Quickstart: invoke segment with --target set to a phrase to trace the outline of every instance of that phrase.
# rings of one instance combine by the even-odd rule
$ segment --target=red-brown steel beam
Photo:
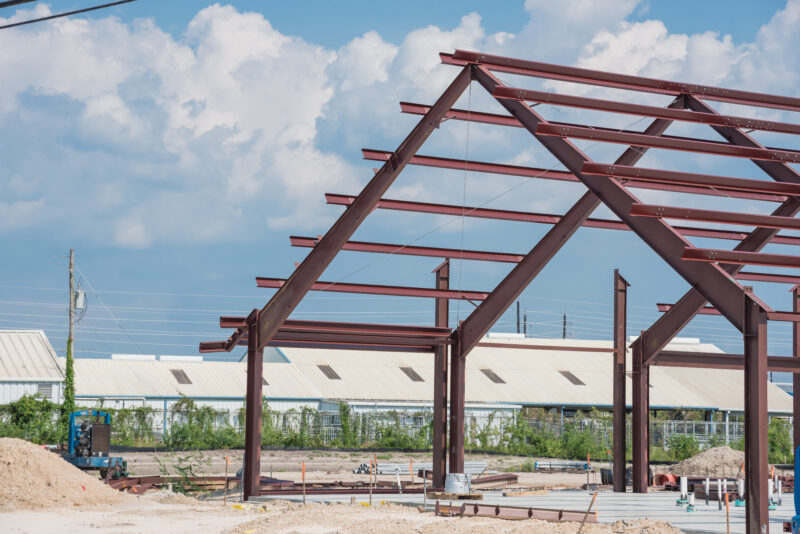
[[[787,196],[795,196],[800,195],[800,184],[787,183],[730,177],[655,169],[594,163],[586,163],[582,169],[585,174],[614,177],[623,179],[653,181],[651,182],[684,185],[692,185],[704,187],[712,187],[716,189],[735,190],[747,192],[766,193]]]
[[[683,253],[682,258],[689,261],[700,262],[716,262],[728,264],[745,265],[756,265],[780,267],[795,268],[800,267],[800,257],[796,256],[732,250],[702,249],[701,248],[687,247]]]
[[[548,214],[441,204],[426,203],[391,199],[381,199],[376,208],[383,209],[446,215],[547,224],[556,224],[563,218],[559,215]],[[733,231],[684,226],[672,226],[680,233],[685,236],[711,238],[742,241],[750,234],[740,231]],[[630,231],[629,227],[625,223],[615,220],[588,218],[582,223],[583,227]],[[347,205],[352,202],[355,197],[346,195],[327,193],[325,198],[329,204],[338,205]],[[785,235],[777,235],[770,242],[775,244],[800,245],[800,237]]]
[[[767,318],[772,321],[787,322],[800,322],[800,314],[793,312],[771,310],[766,312],[767,314]],[[698,314],[709,315],[722,315],[716,308],[706,306],[696,313]],[[659,303],[657,306],[659,311],[664,312],[668,312],[675,306],[670,304],[663,304]]]
[[[452,54],[440,53],[442,63],[460,66],[464,66],[471,63],[482,64],[496,71],[585,84],[676,96],[683,94],[697,95],[705,99],[763,107],[800,111],[800,98],[774,95],[655,79],[531,61],[461,50],[457,50]]]
[[[578,179],[571,173],[540,168],[493,163],[469,160],[417,155],[408,164],[429,167],[497,174],[579,183]],[[753,200],[780,202],[785,200],[787,196],[779,194],[741,191],[737,189],[722,191],[711,186],[704,186],[657,182],[650,180],[635,180],[631,179],[625,184],[629,187],[644,189],[668,191]],[[386,161],[390,156],[392,152],[372,149],[362,149],[363,157],[368,160],[379,161]],[[634,135],[641,135],[641,132],[628,132]],[[618,130],[610,130],[611,133],[618,133]]]
[[[614,275],[614,330],[613,334],[615,354],[613,360],[613,492],[622,492],[626,491],[626,393],[626,311],[628,283],[615,268]]]
[[[738,279],[742,280],[762,282],[783,283],[795,285],[800,283],[800,276],[757,272],[741,271],[734,276]]]
[[[456,259],[513,263],[519,262],[525,255],[519,254],[452,249],[437,247],[429,247],[354,241],[348,241],[342,250],[377,253]],[[313,248],[319,242],[318,238],[290,236],[292,246],[299,247]]]
[[[438,488],[444,488],[446,473],[447,444],[448,354],[447,346],[438,345],[434,354],[433,397],[433,472],[432,486]],[[435,301],[435,327],[449,328],[449,299],[440,298]],[[442,290],[449,290],[450,264],[447,259],[433,271],[435,276],[435,288]]]
[[[705,306],[698,311],[697,310],[697,314],[704,315],[715,315],[719,316],[721,314],[716,308]],[[657,308],[659,312],[668,312],[675,306],[674,304],[658,303]]]
[[[263,365],[263,351],[258,342],[258,310],[254,309],[247,319],[248,342],[247,359],[247,376],[245,422],[245,448],[243,472],[243,500],[248,500],[253,497],[258,497],[260,493],[261,437],[261,423],[263,391],[262,387]]]
[[[710,353],[687,351],[661,351],[650,365],[678,367],[707,368],[738,370],[744,370],[744,354]],[[767,367],[769,371],[794,373],[800,373],[800,360],[792,357],[768,356],[767,361]]]
[[[793,392],[793,423],[793,451],[797,451],[800,446],[800,374],[796,373],[792,376]],[[795,322],[792,326],[792,353],[794,361],[800,363],[800,322]],[[792,297],[792,308],[795,313],[800,313],[800,286],[796,285],[791,289]]]
[[[484,292],[455,290],[445,291],[427,288],[382,285],[360,284],[341,282],[329,282],[319,281],[312,284],[308,289],[312,291],[344,292],[349,293],[370,294],[425,298],[443,298],[467,300],[482,300],[488,297],[488,293]],[[283,288],[290,280],[275,278],[257,277],[257,288]]]
[[[730,212],[669,206],[642,204],[632,206],[630,214],[634,216],[658,218],[677,219],[761,227],[762,228],[771,228],[800,229],[800,220],[793,217],[783,217],[746,213]]]
[[[800,152],[788,149],[758,148],[745,147],[722,142],[696,139],[659,136],[660,137],[637,133],[608,131],[586,126],[566,126],[550,124],[540,124],[535,131],[536,135],[589,140],[621,144],[632,144],[654,148],[750,159],[770,161],[778,161],[796,163],[800,163]]]
[[[445,328],[388,324],[358,323],[308,320],[295,320],[286,320],[280,329],[287,331],[309,331],[314,332],[318,331],[361,334],[365,333],[376,334],[426,336],[438,337],[447,336],[450,332],[450,328]],[[220,328],[238,328],[246,325],[246,317],[240,317],[222,316],[220,320]]]
[[[496,348],[505,348],[529,350],[536,350],[559,351],[569,352],[596,353],[615,353],[615,348],[570,346],[552,345],[544,345],[521,343],[489,342],[480,342],[475,346],[479,347]]]
[[[655,118],[659,118],[685,122],[734,127],[754,130],[769,131],[792,134],[800,134],[800,125],[742,117],[719,115],[712,115],[681,109],[669,109],[661,107],[554,93],[511,87],[499,88],[493,95],[497,98],[504,98],[562,106]]]
[[[465,411],[465,384],[466,358],[461,356],[461,352],[454,346],[451,351],[450,366],[450,407],[449,434],[450,438],[449,445],[449,473],[464,473],[464,453]]]
[[[767,487],[769,478],[767,437],[768,425],[767,378],[767,312],[752,296],[752,291],[744,294],[744,326],[743,330],[744,342],[745,455],[746,511],[746,533],[751,534],[760,534],[768,531],[769,525],[768,496]]]
[[[471,67],[465,67],[443,93],[431,109],[399,146],[391,159],[387,161],[364,188],[356,199],[331,227],[317,246],[308,255],[295,270],[285,285],[279,289],[262,309],[259,318],[259,341],[263,346],[270,342],[276,332],[306,294],[385,193],[408,162],[434,130],[439,127],[441,120],[468,86],[472,78]]]
[[[419,336],[394,336],[386,334],[359,334],[328,332],[285,331],[281,329],[274,336],[275,342],[292,341],[336,343],[345,343],[375,345],[398,345],[428,347],[440,344],[451,344],[452,342],[449,336],[437,337]]]
[[[646,493],[649,486],[649,376],[649,365],[644,359],[640,344],[632,344],[632,468],[632,489],[634,493]]]

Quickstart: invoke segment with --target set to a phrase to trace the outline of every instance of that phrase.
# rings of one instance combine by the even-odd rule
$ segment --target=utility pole
[[[66,355],[64,392],[64,401],[62,407],[62,423],[65,429],[70,414],[75,410],[74,387],[74,363],[73,358],[74,324],[75,290],[74,292],[74,249],[70,249],[69,262],[69,325]]]
[[[517,327],[516,332],[519,334],[521,332],[520,327],[520,304],[519,300],[517,300],[516,305],[516,325]]]
[[[567,335],[567,318],[566,313],[563,314],[562,335],[562,339],[566,339]]]
[[[523,314],[523,332],[525,337],[527,338],[527,312],[525,309],[525,312]]]

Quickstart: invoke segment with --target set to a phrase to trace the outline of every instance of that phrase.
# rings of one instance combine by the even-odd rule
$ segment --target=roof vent
[[[318,368],[324,373],[326,377],[332,380],[341,380],[341,377],[333,370],[331,366],[327,365],[318,365]]]
[[[192,383],[185,371],[181,369],[169,369],[179,384],[192,384]]]
[[[505,384],[505,381],[500,377],[491,369],[480,369],[483,374],[490,379],[493,383],[500,384]]]
[[[563,370],[559,370],[559,373],[567,379],[574,385],[587,385],[572,373],[569,371]]]
[[[413,382],[424,382],[424,380],[413,368],[409,367],[399,367]]]

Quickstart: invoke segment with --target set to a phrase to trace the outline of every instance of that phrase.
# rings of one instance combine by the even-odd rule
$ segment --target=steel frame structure
[[[364,158],[384,162],[358,196],[326,194],[327,202],[345,206],[344,212],[324,235],[316,238],[293,237],[291,243],[311,250],[288,279],[259,279],[259,286],[278,289],[266,305],[243,320],[221,322],[237,331],[226,341],[201,344],[201,350],[227,350],[247,342],[249,357],[269,345],[285,343],[390,350],[420,350],[434,353],[434,486],[443,482],[445,453],[449,452],[450,472],[463,470],[464,384],[465,358],[506,310],[578,229],[584,226],[634,232],[693,288],[632,343],[633,429],[633,491],[647,492],[649,392],[650,365],[701,365],[718,368],[743,368],[745,373],[747,532],[763,532],[767,527],[766,400],[767,368],[800,371],[800,297],[795,285],[792,312],[775,312],[738,280],[797,284],[799,276],[742,271],[744,265],[800,267],[799,257],[759,253],[768,244],[800,245],[800,237],[778,234],[778,228],[800,228],[794,217],[800,210],[800,174],[787,164],[800,162],[800,151],[762,146],[743,128],[786,134],[800,134],[799,125],[719,114],[707,101],[725,102],[755,107],[800,111],[800,99],[645,78],[456,50],[440,54],[443,63],[460,67],[459,73],[433,105],[401,103],[402,111],[423,117],[394,152],[364,149]],[[408,164],[580,183],[588,190],[563,216],[387,199],[384,194]],[[361,242],[349,240],[366,217],[377,208],[548,224],[553,226],[527,254],[516,254]],[[441,123],[451,119],[524,129],[567,169],[558,171],[419,155],[422,144]],[[434,298],[437,324],[427,330],[416,327],[310,322],[302,330],[288,317],[309,290],[345,291]],[[445,262],[436,269],[433,289],[318,281],[340,250],[443,258]],[[744,355],[702,355],[692,362],[663,348],[694,316],[705,311],[707,302],[743,334]],[[773,181],[766,181],[634,167],[651,148],[749,159]],[[615,491],[624,491],[625,316],[627,282],[615,272],[614,287],[615,320],[613,362],[615,386],[614,407]],[[509,87],[497,77],[503,73],[670,96],[673,100],[664,108]],[[630,190],[642,188],[779,203],[770,216],[644,205]],[[653,119],[642,132],[548,121],[527,102],[546,103]],[[491,292],[455,291],[449,285],[449,258],[513,263],[510,273]],[[794,359],[769,358],[766,351],[766,321],[785,320],[794,322]],[[473,81],[485,89],[508,113],[499,114],[453,108],[459,97]],[[570,140],[574,139],[628,145],[619,157],[611,164],[593,161]],[[720,141],[666,135],[665,130],[675,121],[709,126],[724,139]],[[447,323],[447,302],[454,298],[473,300],[477,308],[452,330]],[[666,219],[689,219],[754,227],[750,232],[674,226]],[[695,248],[688,237],[703,237],[738,241],[732,251]],[[257,430],[247,434],[246,472],[257,479]],[[450,374],[450,451],[445,451],[446,375]],[[591,214],[602,202],[619,220],[591,219]],[[260,402],[260,386],[248,387],[247,411]],[[248,382],[260,383],[259,366],[248,362]],[[795,398],[795,416],[800,415],[800,399]],[[245,484],[246,496],[259,491]]]

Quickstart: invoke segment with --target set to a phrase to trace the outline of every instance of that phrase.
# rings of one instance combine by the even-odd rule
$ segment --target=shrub
[[[695,455],[699,452],[699,444],[695,439],[689,436],[678,435],[674,435],[669,438],[669,447],[673,457],[673,459],[680,461]]]

